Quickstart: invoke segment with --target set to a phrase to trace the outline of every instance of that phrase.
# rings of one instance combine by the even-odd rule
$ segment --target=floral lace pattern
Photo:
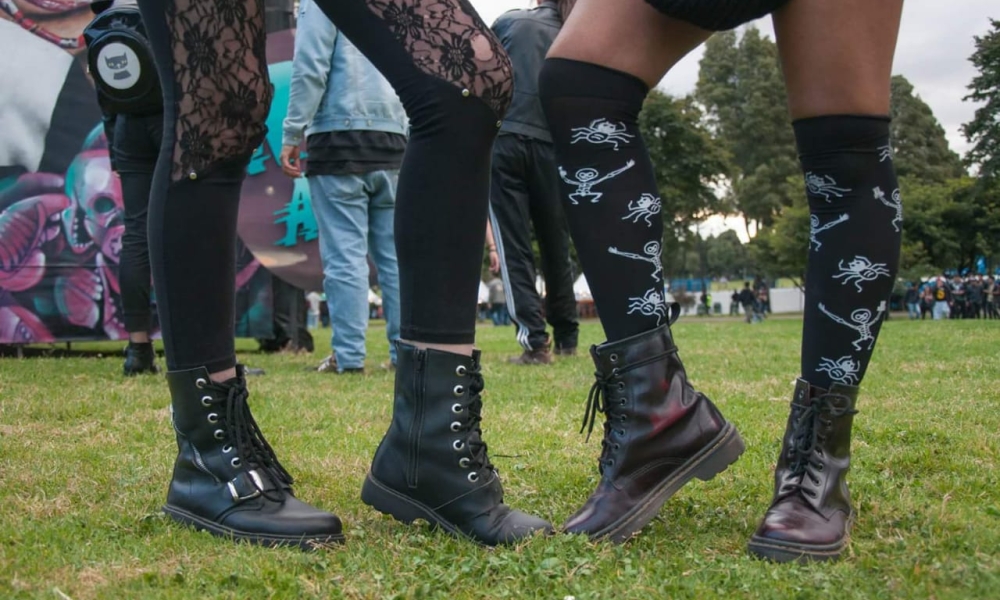
[[[199,172],[218,162],[249,155],[262,141],[266,131],[264,124],[273,94],[267,70],[263,0],[177,0],[167,3],[167,22],[173,37],[171,41],[174,63],[175,91],[178,107],[172,177],[174,181],[186,177],[196,177]]]
[[[512,68],[508,57],[498,39],[479,17],[467,0],[366,0],[369,7],[386,25],[412,58],[416,66],[423,71],[469,91],[484,102],[501,118],[505,112],[513,93]]]

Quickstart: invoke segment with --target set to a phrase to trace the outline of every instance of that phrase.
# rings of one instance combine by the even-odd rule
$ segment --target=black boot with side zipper
[[[775,473],[775,492],[771,505],[747,546],[752,555],[778,562],[836,560],[846,545],[849,523],[853,513],[845,477],[850,466],[851,431],[859,387],[835,384],[828,390],[811,386],[808,382],[798,379]]]
[[[512,509],[503,503],[503,491],[499,475],[490,461],[480,427],[482,404],[480,394],[484,389],[478,350],[471,357],[432,349],[418,349],[408,344],[398,342],[394,405],[392,422],[377,450],[362,489],[362,500],[377,510],[406,523],[421,519],[452,534],[490,546],[515,543],[537,532],[549,532],[553,529],[548,522]]]
[[[582,507],[563,525],[566,532],[587,534],[592,538],[606,538],[621,543],[639,531],[655,517],[664,503],[692,478],[709,480],[735,462],[744,450],[744,444],[735,427],[727,421],[709,399],[690,385],[667,324],[631,337],[591,348],[597,380],[591,390],[583,425],[592,431],[597,411],[605,414],[604,433],[599,466],[601,478],[597,488]]]
[[[323,544],[343,541],[342,524],[336,515],[315,508],[296,499],[291,488],[293,480],[280,463],[255,422],[247,402],[248,394],[242,368],[237,366],[238,377],[222,383],[213,382],[205,368],[168,372],[166,376],[172,396],[172,416],[179,450],[163,511],[173,519],[219,536],[270,546],[295,545],[308,550]]]

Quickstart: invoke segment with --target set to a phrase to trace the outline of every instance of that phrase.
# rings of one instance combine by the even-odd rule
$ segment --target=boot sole
[[[610,526],[589,535],[592,540],[608,539],[616,543],[623,543],[641,530],[658,514],[664,503],[693,478],[709,481],[739,459],[745,449],[745,445],[739,433],[731,423],[727,423],[713,441],[695,455],[670,477],[662,481],[631,510]]]
[[[364,482],[361,493],[361,499],[367,505],[382,513],[386,514],[403,523],[410,524],[417,520],[423,520],[429,523],[432,528],[439,527],[457,537],[469,540],[484,545],[488,545],[464,532],[455,525],[444,518],[427,505],[401,494],[379,482],[369,471]]]
[[[839,559],[846,545],[846,538],[833,544],[825,545],[806,545],[791,543],[785,543],[756,536],[752,536],[748,544],[749,553],[759,558],[778,563],[797,562],[801,564],[812,562],[834,561]]]
[[[183,524],[193,526],[196,530],[209,532],[213,535],[235,541],[246,541],[251,543],[268,547],[297,546],[303,550],[308,551],[317,550],[320,546],[335,543],[343,543],[345,539],[343,534],[328,534],[309,536],[304,535],[296,536],[291,535],[285,536],[277,534],[265,534],[241,531],[221,525],[198,516],[177,507],[166,505],[161,510],[174,520]]]

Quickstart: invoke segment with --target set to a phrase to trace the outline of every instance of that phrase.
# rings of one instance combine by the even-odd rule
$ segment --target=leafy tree
[[[733,31],[716,34],[707,43],[701,63],[695,97],[705,108],[707,121],[718,142],[728,150],[732,158],[733,167],[729,173],[729,194],[736,208],[745,218],[749,226],[769,227],[783,206],[790,204],[792,199],[779,193],[786,179],[799,171],[786,103],[785,90],[779,67],[775,43],[754,28],[748,28],[739,40]]]
[[[714,193],[729,169],[726,152],[714,143],[709,132],[702,124],[702,113],[690,98],[675,98],[654,89],[647,98],[639,119],[640,129],[648,148],[658,185],[665,228],[663,249],[664,267],[668,275],[682,270],[686,254],[692,247],[691,225],[709,215],[730,210],[726,200]]]
[[[918,181],[943,182],[950,178],[960,177],[965,173],[959,156],[949,148],[945,132],[935,117],[930,107],[915,93],[912,85],[904,76],[896,75],[891,80],[890,138],[894,153],[893,159],[897,174],[901,178],[911,178]]]
[[[1000,172],[1000,21],[991,19],[991,30],[984,36],[974,38],[976,49],[970,60],[979,72],[967,88],[971,91],[964,99],[983,103],[975,112],[974,119],[963,126],[963,133],[972,146],[966,157],[967,164],[978,166],[980,176],[990,182],[995,182]]]

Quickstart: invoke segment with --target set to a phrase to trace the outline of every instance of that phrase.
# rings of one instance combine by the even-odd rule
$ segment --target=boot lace
[[[249,469],[256,469],[267,477],[277,490],[293,484],[293,478],[280,463],[273,449],[265,439],[250,410],[248,399],[249,393],[245,385],[241,384],[224,385],[211,382],[206,387],[217,393],[212,396],[211,404],[225,404],[224,414],[226,438],[234,441],[239,459]],[[280,492],[260,490],[265,497],[274,501],[282,501]]]
[[[793,426],[791,442],[788,447],[788,476],[780,491],[783,496],[799,493],[814,499],[818,496],[813,488],[803,486],[807,478],[815,486],[821,483],[820,474],[825,468],[822,459],[824,452],[823,447],[834,418],[858,413],[844,402],[845,398],[841,395],[828,393],[818,397],[808,406],[794,404],[800,413]]]
[[[468,406],[469,419],[468,426],[469,434],[466,441],[471,455],[470,467],[490,471],[495,470],[494,465],[490,462],[487,443],[482,438],[482,432],[480,424],[482,420],[481,412],[483,405],[481,394],[485,387],[484,379],[481,373],[481,366],[477,362],[466,371],[470,379],[469,392],[470,402]]]
[[[595,382],[592,386],[588,395],[586,408],[580,431],[581,435],[586,429],[587,433],[586,441],[588,442],[594,428],[598,412],[605,413],[605,421],[603,425],[602,451],[599,460],[599,470],[602,475],[606,467],[613,466],[614,462],[613,453],[620,448],[620,444],[613,441],[612,434],[617,431],[620,436],[624,436],[624,430],[615,429],[615,423],[623,422],[627,417],[622,410],[622,404],[611,399],[609,392],[614,381],[618,379],[620,374],[618,369],[613,369],[610,373],[604,374],[599,371],[595,372]]]

